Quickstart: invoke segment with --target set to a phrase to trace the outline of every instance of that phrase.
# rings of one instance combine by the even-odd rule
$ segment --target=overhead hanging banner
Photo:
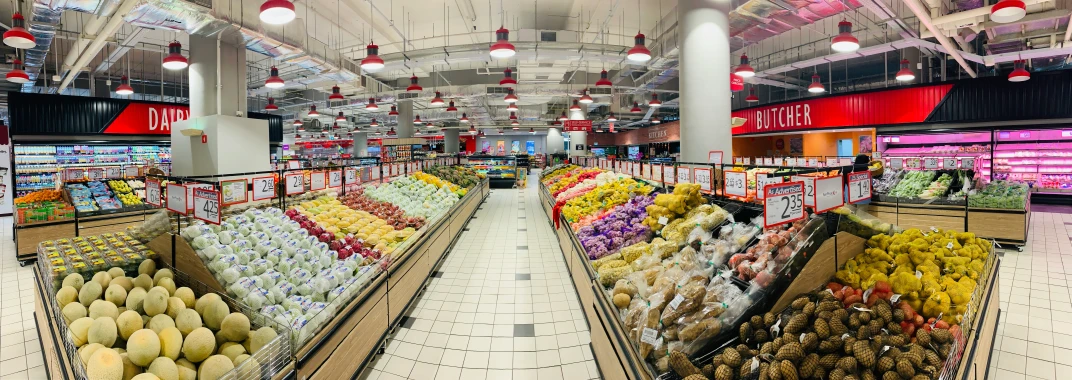
[[[568,132],[589,132],[592,128],[592,120],[568,120],[563,122],[563,131]]]

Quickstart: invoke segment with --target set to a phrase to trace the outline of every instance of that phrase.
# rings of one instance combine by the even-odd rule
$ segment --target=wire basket
[[[224,294],[214,292],[205,284],[159,260],[155,260],[159,269],[171,269],[176,286],[190,288],[198,297],[211,293],[217,294],[228,306],[232,312],[240,312],[250,319],[251,331],[261,327],[269,327],[277,331],[277,336],[252,355],[250,360],[244,362],[226,374],[220,379],[239,380],[270,379],[276,374],[280,372],[292,362],[293,356],[290,351],[290,335],[281,332],[287,331],[276,322],[254,311],[247,306]],[[56,319],[52,322],[57,324],[59,335],[55,338],[60,340],[62,346],[57,349],[67,358],[77,379],[89,379],[86,372],[86,366],[82,364],[78,351],[78,347],[72,342],[67,324],[63,322],[62,312],[54,292],[45,292],[43,296]],[[51,274],[40,262],[35,267],[45,284],[51,284]],[[127,275],[137,275],[137,269],[125,271]],[[89,272],[90,276],[97,272]]]

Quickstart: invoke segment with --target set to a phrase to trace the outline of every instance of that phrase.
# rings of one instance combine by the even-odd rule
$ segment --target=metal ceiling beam
[[[913,12],[924,26],[930,31],[935,34],[935,37],[949,53],[972,78],[976,78],[977,74],[966,62],[963,57],[946,36],[939,33],[939,29],[932,21],[928,13],[927,9],[922,6],[917,0],[904,0],[904,2]]]
[[[148,35],[149,29],[145,28],[134,28],[133,32],[121,41],[118,44],[118,48],[114,50],[94,69],[94,73],[98,73],[107,72],[113,64],[121,58],[128,52],[136,47],[138,43]]]
[[[376,32],[392,43],[399,43],[405,36],[394,26],[394,22],[384,17],[384,21],[376,23],[372,21],[375,16],[372,12],[368,5],[370,2],[366,0],[361,4],[356,0],[343,0],[342,4],[358,15],[365,24],[371,25]],[[373,40],[370,35],[369,41]],[[374,4],[371,8],[375,8]]]

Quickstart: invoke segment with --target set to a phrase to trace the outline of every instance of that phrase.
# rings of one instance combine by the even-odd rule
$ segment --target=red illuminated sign
[[[568,120],[563,123],[563,130],[567,132],[587,132],[591,130],[592,126],[592,120]]]
[[[123,110],[101,133],[108,134],[133,135],[171,135],[171,125],[175,122],[188,119],[190,114],[189,106],[154,103],[146,103],[130,102]]]

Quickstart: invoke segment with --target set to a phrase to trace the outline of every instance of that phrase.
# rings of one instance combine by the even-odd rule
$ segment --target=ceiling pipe
[[[107,41],[108,37],[113,35],[124,23],[123,17],[136,5],[141,1],[139,0],[125,0],[119,7],[108,21],[104,27],[96,36],[85,50],[84,50],[70,70],[63,78],[60,84],[57,88],[57,93],[61,93],[73,80],[78,74],[98,53]]]
[[[972,78],[976,78],[977,74],[967,63],[961,55],[959,51],[955,49],[949,38],[939,33],[939,29],[932,21],[926,9],[916,0],[904,0],[904,2],[912,11],[917,17],[935,37],[945,49]],[[989,14],[989,7],[976,8],[979,9],[986,9],[987,14]],[[976,10],[970,10],[962,13],[971,12]]]
[[[948,24],[958,24],[981,17],[989,17],[991,9],[994,5],[988,5],[977,8],[960,12],[953,13],[931,19],[930,22],[936,25],[940,26]],[[1027,6],[1049,2],[1055,0],[1023,0],[1025,6]],[[936,31],[932,30],[931,32],[937,35]]]
[[[82,32],[78,37],[75,43],[73,43],[63,61],[62,70],[58,73],[61,77],[66,76],[71,68],[84,50],[91,42],[91,38],[95,38],[101,29],[110,18],[111,15],[104,15],[102,16],[94,16],[92,20],[84,26]]]

